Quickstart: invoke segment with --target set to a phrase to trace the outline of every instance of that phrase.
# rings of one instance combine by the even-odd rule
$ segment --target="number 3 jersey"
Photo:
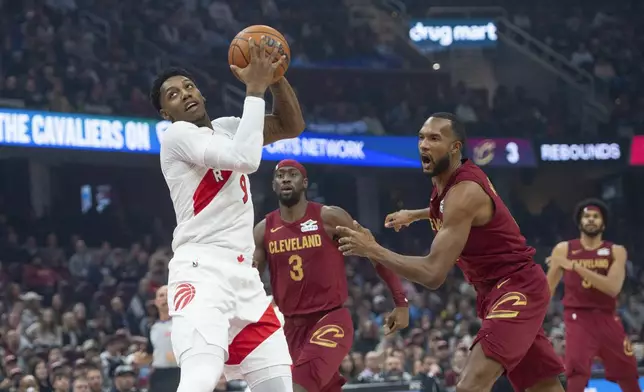
[[[565,271],[564,276],[564,295],[563,304],[566,309],[594,309],[613,313],[616,308],[616,299],[596,289],[587,281],[582,278],[577,272],[571,271]],[[601,275],[606,275],[613,262],[613,243],[604,240],[598,249],[588,249],[584,248],[579,239],[568,241],[568,251],[567,258],[576,264],[591,270]]]
[[[325,230],[321,215],[322,204],[308,202],[305,215],[299,220],[292,222],[283,222],[278,209],[266,215],[266,225],[264,237],[264,244],[274,299],[281,312],[286,316],[303,315],[331,310],[342,306],[347,299],[348,293],[344,256],[338,251],[336,243]]]
[[[206,167],[193,162],[203,159],[209,138],[218,136],[231,140],[240,124],[240,117],[222,117],[212,121],[213,128],[198,128],[190,124],[181,122],[174,123],[162,137],[160,158],[162,171],[169,189],[176,216],[177,224],[173,234],[172,248],[174,251],[183,244],[189,243],[214,246],[227,249],[245,255],[252,255],[254,248],[252,233],[254,221],[254,213],[248,176],[239,172]]]

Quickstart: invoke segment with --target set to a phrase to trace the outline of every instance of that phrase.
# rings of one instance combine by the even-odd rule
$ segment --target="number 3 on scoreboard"
[[[289,257],[288,261],[291,268],[290,272],[290,276],[292,280],[296,281],[300,281],[304,278],[304,273],[302,267],[302,258],[298,255],[293,255]]]

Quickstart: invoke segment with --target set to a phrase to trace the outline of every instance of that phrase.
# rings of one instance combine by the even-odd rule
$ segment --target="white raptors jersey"
[[[233,117],[223,117],[212,121],[214,131],[208,128],[199,128],[191,124],[183,122],[174,122],[166,132],[176,132],[174,137],[165,138],[167,134],[162,138],[160,155],[162,172],[169,188],[176,215],[177,225],[173,236],[172,249],[175,250],[183,244],[190,243],[216,246],[244,254],[248,254],[254,252],[254,242],[252,234],[254,219],[254,213],[248,175],[230,170],[212,169],[192,163],[202,161],[208,144],[206,140],[214,135],[232,139],[236,132],[241,118]]]

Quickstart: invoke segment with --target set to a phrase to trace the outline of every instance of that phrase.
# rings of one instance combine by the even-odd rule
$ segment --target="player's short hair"
[[[609,217],[609,209],[606,203],[599,199],[595,198],[589,198],[583,200],[577,204],[575,208],[573,218],[575,225],[579,225],[585,209],[591,206],[597,207],[601,213],[603,222],[606,228]]]
[[[192,74],[188,71],[182,68],[176,67],[171,67],[166,69],[159,73],[153,82],[150,90],[149,97],[152,104],[158,112],[161,110],[161,106],[160,91],[161,87],[166,80],[172,77],[177,76],[183,76],[193,81],[194,82],[195,80]]]
[[[451,128],[457,140],[461,142],[463,146],[465,146],[466,140],[466,133],[464,123],[460,121],[456,115],[452,113],[446,112],[438,112],[431,115],[431,117],[444,119],[449,120],[451,124]]]

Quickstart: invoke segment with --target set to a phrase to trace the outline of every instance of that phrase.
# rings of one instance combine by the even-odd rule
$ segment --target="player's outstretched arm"
[[[253,257],[253,266],[258,269],[261,277],[264,273],[266,268],[266,251],[264,247],[264,239],[266,224],[266,220],[264,219],[256,225],[253,232],[254,236],[255,245],[255,249]]]
[[[548,266],[547,279],[550,291],[552,297],[554,294],[558,285],[562,279],[564,270],[556,263],[548,262]],[[566,258],[568,250],[568,242],[559,242],[553,249],[550,258],[547,260],[552,260],[552,258],[557,257]]]
[[[408,307],[408,303],[399,277],[392,271],[380,264],[374,263],[378,274],[388,287],[392,295],[396,307]],[[338,235],[336,227],[340,226],[349,227],[353,225],[353,219],[348,212],[341,208],[336,206],[325,206],[322,208],[321,215],[326,227],[327,226],[332,227],[334,231],[334,236]]]
[[[403,277],[431,289],[436,289],[442,285],[449,271],[453,266],[463,250],[470,232],[473,220],[482,210],[488,206],[489,198],[479,185],[470,181],[463,181],[452,188],[445,197],[443,217],[443,225],[435,237],[429,254],[423,257],[411,256],[404,256],[388,250],[377,244],[371,233],[355,222],[354,229],[343,227],[337,228],[343,236],[340,240],[340,250],[349,255],[355,254],[369,258],[373,261],[381,264]]]
[[[393,228],[397,232],[402,228],[409,226],[412,223],[422,220],[429,220],[429,208],[424,209],[412,210],[401,210],[387,215],[385,219],[385,224],[384,224],[386,228]]]
[[[592,287],[612,297],[617,297],[622,289],[626,273],[626,267],[627,251],[622,245],[613,245],[612,254],[613,252],[613,262],[606,275],[599,274],[578,264],[571,263],[564,266],[563,268],[568,268],[578,274],[584,279],[592,285]]]
[[[264,128],[264,146],[283,139],[295,138],[301,134],[305,128],[305,123],[298,99],[294,91],[286,78],[282,77],[279,81],[270,86],[270,90],[273,97],[273,103],[272,114],[266,116]]]

